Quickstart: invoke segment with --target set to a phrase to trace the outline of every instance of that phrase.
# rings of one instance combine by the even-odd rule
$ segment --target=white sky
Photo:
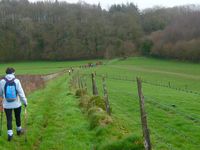
[[[120,4],[129,2],[133,2],[135,4],[141,9],[147,8],[155,6],[164,6],[169,7],[181,5],[192,4],[200,4],[200,0],[83,0],[86,2],[92,4],[98,4],[100,1],[100,3],[102,7],[103,8],[107,9],[108,8],[113,4]],[[76,3],[80,0],[57,0],[60,1],[66,1],[70,3]],[[40,0],[28,0],[33,2],[38,1],[42,1]],[[52,1],[56,1],[54,0],[49,0]],[[42,0],[44,1],[46,0]]]

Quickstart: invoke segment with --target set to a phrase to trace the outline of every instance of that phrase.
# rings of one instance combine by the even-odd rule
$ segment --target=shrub
[[[93,128],[94,128],[98,126],[105,126],[111,123],[112,123],[112,118],[108,115],[107,115],[105,111],[97,111],[99,112],[90,113],[89,120],[90,118],[90,127]]]
[[[85,108],[85,112],[86,111],[90,121],[90,125],[91,129],[92,129],[98,126],[102,126],[103,127],[111,123],[112,123],[112,118],[106,113],[106,109],[104,101],[100,96],[96,96],[90,97],[87,95],[85,95],[80,98],[80,107]],[[77,94],[82,93],[78,90],[77,90],[76,94],[77,92]]]
[[[76,89],[75,96],[80,97],[81,97],[87,94],[87,91],[84,89],[78,89],[77,91]]]
[[[106,108],[105,104],[104,99],[99,96],[94,96],[90,98],[88,105],[88,109],[90,109],[92,107],[99,107],[103,109],[104,110],[106,110]]]
[[[92,108],[88,109],[88,116],[90,116],[95,113],[101,112],[105,111],[101,108],[99,107],[90,107]]]
[[[80,100],[79,106],[84,108],[87,109],[88,107],[88,105],[90,98],[88,95],[85,95],[81,97]]]

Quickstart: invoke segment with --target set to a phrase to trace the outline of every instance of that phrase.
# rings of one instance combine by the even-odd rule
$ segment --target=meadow
[[[95,148],[105,150],[120,150],[124,145],[128,145],[135,139],[142,139],[142,134],[139,105],[136,82],[134,81],[136,77],[140,77],[147,82],[143,82],[143,91],[145,99],[145,104],[153,149],[158,150],[195,150],[199,149],[200,127],[200,113],[199,109],[200,105],[200,64],[196,64],[185,62],[180,62],[167,60],[163,60],[141,57],[137,57],[124,60],[117,59],[108,61],[104,61],[105,65],[89,68],[80,68],[74,69],[83,74],[87,82],[88,91],[91,93],[91,77],[89,73],[96,72],[96,76],[97,86],[100,94],[102,97],[102,82],[101,75],[107,75],[106,81],[112,112],[113,123],[105,127],[98,127],[91,130],[87,116],[83,113],[79,106],[79,101],[70,90],[68,83],[70,76],[66,74],[47,83],[45,88],[32,93],[28,95],[29,104],[28,109],[28,142],[24,143],[24,136],[17,138],[16,135],[11,143],[6,142],[6,130],[5,117],[4,115],[3,134],[0,141],[0,149],[38,149],[45,150],[49,149],[78,150],[78,149],[89,150]],[[47,74],[59,71],[72,66],[77,66],[85,64],[92,61],[75,61],[73,62],[28,62],[1,64],[0,69],[2,73],[7,66],[12,66],[16,68],[18,74]],[[167,87],[170,81],[170,87],[177,87],[173,88]],[[186,91],[178,90],[180,88]],[[193,92],[185,92],[188,90]]]
[[[84,60],[82,61],[41,61],[23,62],[16,62],[4,63],[0,64],[0,75],[4,75],[7,67],[11,67],[15,68],[16,72],[17,75],[32,74],[39,74],[43,75],[44,74],[48,74],[60,71],[64,69],[69,69],[70,67],[74,67],[78,66],[82,64],[86,64],[89,62],[95,62],[98,60]]]
[[[153,149],[179,149],[196,150],[200,148],[199,142],[200,134],[200,109],[199,111],[200,103],[200,65],[191,63],[144,58],[130,58],[126,60],[114,60],[108,63],[107,65],[83,71],[87,78],[88,85],[91,85],[91,78],[88,72],[96,72],[97,76],[98,89],[102,92],[102,82],[101,75],[107,76],[107,85],[111,106],[113,111],[112,115],[116,122],[122,126],[127,130],[127,134],[133,134],[138,136],[142,135],[139,104],[137,92],[137,85],[135,81],[136,77],[141,77],[143,81],[143,89],[145,100],[146,109],[149,126]],[[170,89],[169,86],[169,81],[170,83]]]

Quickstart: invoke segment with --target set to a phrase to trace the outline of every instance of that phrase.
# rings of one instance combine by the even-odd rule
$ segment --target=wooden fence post
[[[76,79],[74,75],[73,76],[73,86],[75,89],[76,85]]]
[[[107,115],[111,115],[111,111],[109,102],[107,88],[106,87],[105,76],[102,77],[103,84],[104,98],[105,103],[106,107],[106,112],[109,114]]]
[[[78,88],[78,78],[76,74],[75,79],[75,88]]]
[[[77,86],[77,83],[75,75],[74,77],[74,88],[78,87]]]
[[[84,77],[84,83],[85,89],[87,92],[87,81]]]
[[[95,79],[95,74],[94,73],[90,74],[92,75],[92,87],[93,95],[98,95],[98,92]]]
[[[147,116],[145,110],[144,97],[142,91],[142,82],[140,78],[137,78],[138,93],[140,106],[141,118],[142,128],[143,132],[144,142],[145,150],[151,150],[151,146],[150,137],[149,131],[147,123]]]
[[[79,74],[77,78],[78,82],[78,88],[81,89],[81,86]]]
[[[169,88],[171,88],[171,84],[172,83],[168,82]]]
[[[81,89],[84,89],[83,82],[83,80],[81,76],[80,79],[80,83]]]

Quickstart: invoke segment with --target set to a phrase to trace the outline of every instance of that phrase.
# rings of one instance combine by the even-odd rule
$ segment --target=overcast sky
[[[179,5],[192,4],[200,4],[200,0],[83,0],[86,2],[92,4],[98,4],[100,1],[101,6],[106,9],[113,4],[119,4],[123,3],[132,2],[135,4],[141,9],[147,8],[155,6],[163,6],[170,7]],[[76,3],[80,0],[57,0],[60,1],[66,1],[70,3]],[[33,2],[36,1],[40,1],[38,0],[28,0]],[[52,0],[50,1],[54,1],[56,0]]]

